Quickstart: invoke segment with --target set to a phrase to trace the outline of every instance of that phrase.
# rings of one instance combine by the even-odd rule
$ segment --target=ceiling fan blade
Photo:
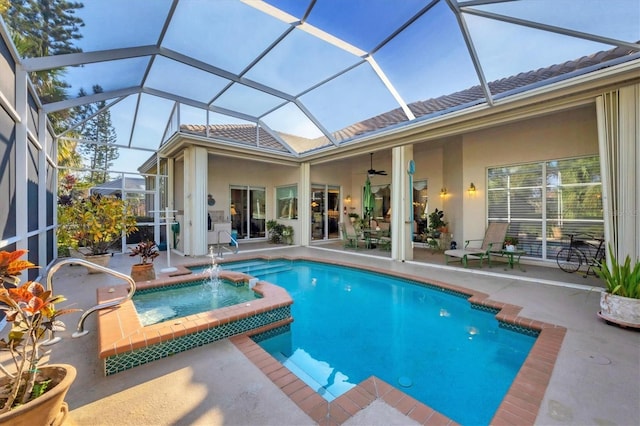
[[[373,153],[370,153],[370,168],[367,172],[368,175],[370,176],[377,175],[381,175],[385,176],[387,175],[386,171],[382,170],[377,170],[373,169],[372,161],[373,155]]]
[[[387,172],[385,171],[377,170],[373,169],[369,169],[367,172],[367,173],[369,176],[378,175],[387,175]]]

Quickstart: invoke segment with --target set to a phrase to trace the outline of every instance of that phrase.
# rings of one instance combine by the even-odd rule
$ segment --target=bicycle
[[[595,274],[594,268],[598,268],[600,264],[605,258],[604,239],[585,236],[591,239],[575,239],[573,233],[570,237],[569,246],[561,249],[557,255],[557,263],[561,270],[565,272],[572,273],[576,272],[581,268],[583,264],[588,265],[587,271],[585,273],[584,277],[586,277],[591,273]],[[590,242],[596,240],[597,244]]]

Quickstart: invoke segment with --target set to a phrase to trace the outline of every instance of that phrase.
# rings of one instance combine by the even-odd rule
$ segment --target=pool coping
[[[491,300],[488,294],[444,282],[381,268],[363,266],[341,261],[321,259],[303,256],[247,255],[217,262],[224,263],[255,259],[270,260],[301,260],[343,266],[392,276],[464,296],[475,307],[496,312],[495,317],[501,323],[538,332],[536,341],[492,419],[490,424],[534,424],[553,371],[566,331],[564,327],[519,316],[520,306]],[[379,398],[419,424],[457,424],[454,421],[375,376],[370,377],[329,403],[249,337],[272,328],[289,324],[291,320],[229,337],[230,341],[301,409],[319,425],[340,425]],[[98,311],[99,345],[99,357],[104,358],[180,337],[196,331],[205,329],[267,310],[271,305],[288,306],[294,302],[284,288],[259,280],[255,288],[263,297],[250,306],[238,305],[182,318],[170,324],[162,323],[142,327],[131,301],[127,301],[118,308]],[[201,280],[209,275],[202,273],[194,274],[187,268],[205,265],[202,261],[179,266],[175,272],[160,275],[157,280],[136,284],[141,289],[180,282]],[[127,285],[121,285],[97,289],[99,303],[126,296]],[[247,281],[252,277],[242,273],[220,270],[221,279]]]

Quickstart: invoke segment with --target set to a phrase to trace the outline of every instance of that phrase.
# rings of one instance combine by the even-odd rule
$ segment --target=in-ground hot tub
[[[104,360],[104,375],[110,375],[199,346],[246,332],[262,332],[288,324],[292,321],[290,307],[292,300],[286,291],[280,287],[264,282],[258,282],[253,289],[259,296],[255,300],[193,314],[146,326],[141,322],[133,302],[129,300],[118,307],[96,312],[99,332],[99,357]],[[210,274],[204,273],[165,278],[138,284],[140,290],[156,287],[182,285],[207,279]],[[127,285],[120,285],[98,289],[98,304],[127,296]],[[251,277],[242,273],[227,271],[220,271],[219,276],[221,280],[246,285]]]

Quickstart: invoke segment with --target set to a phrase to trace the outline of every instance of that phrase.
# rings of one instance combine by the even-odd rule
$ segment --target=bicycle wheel
[[[558,252],[557,257],[557,263],[560,269],[566,272],[571,273],[578,271],[582,263],[582,257],[579,251],[572,247],[564,247]]]

